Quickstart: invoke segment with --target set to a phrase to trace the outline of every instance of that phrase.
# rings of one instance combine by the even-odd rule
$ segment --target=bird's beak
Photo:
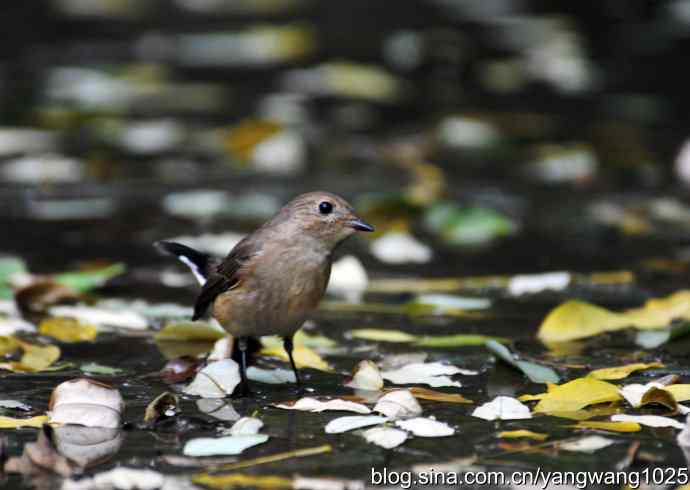
[[[356,217],[348,221],[348,225],[354,229],[359,231],[370,232],[374,232],[374,227],[365,222],[361,218]]]

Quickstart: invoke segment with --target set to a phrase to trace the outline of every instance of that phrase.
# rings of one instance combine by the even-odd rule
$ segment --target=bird
[[[284,206],[269,220],[235,245],[225,258],[221,260],[182,244],[170,241],[159,241],[154,244],[163,252],[173,255],[190,268],[202,286],[194,306],[193,321],[202,318],[209,310],[225,331],[232,335],[241,354],[240,371],[241,378],[240,393],[244,397],[250,393],[246,372],[248,344],[251,338],[267,335],[281,335],[298,387],[302,384],[293,357],[293,337],[307,318],[317,307],[323,297],[329,280],[334,249],[357,231],[373,232],[374,228],[357,215],[352,206],[343,197],[323,190],[299,195]]]

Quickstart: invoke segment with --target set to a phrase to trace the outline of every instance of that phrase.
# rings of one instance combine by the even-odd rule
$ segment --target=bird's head
[[[285,213],[290,224],[297,227],[301,233],[317,239],[329,248],[333,248],[345,239],[357,231],[373,232],[374,228],[362,220],[355,212],[352,206],[343,198],[332,193],[319,191],[303,194],[290,201],[283,209],[281,213]]]

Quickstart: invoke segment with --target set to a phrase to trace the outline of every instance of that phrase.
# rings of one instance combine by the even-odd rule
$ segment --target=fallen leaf
[[[0,363],[0,369],[4,369],[16,372],[38,372],[47,370],[56,361],[60,358],[61,352],[58,346],[50,345],[46,345],[30,344],[20,340],[15,341],[24,352],[19,362]]]
[[[349,303],[358,303],[366,290],[369,280],[366,270],[360,261],[355,257],[351,255],[347,255],[336,261],[332,265],[330,278],[327,288],[327,293],[344,299]]]
[[[466,398],[463,395],[454,393],[447,393],[433,390],[421,387],[412,387],[408,390],[418,399],[433,401],[454,403],[469,404],[473,403],[473,401]]]
[[[561,271],[559,272],[553,272],[537,274],[523,275],[517,275],[512,277],[508,285],[508,293],[513,296],[519,296],[527,294],[536,294],[547,290],[556,291],[560,291],[568,287],[572,279],[571,273]]]
[[[332,372],[333,368],[318,354],[308,347],[303,345],[301,346],[295,346],[293,350],[293,356],[295,363],[298,368],[311,368],[327,372]],[[289,362],[289,357],[282,346],[275,346],[277,347],[264,348],[258,353],[261,355],[280,358],[284,361]]]
[[[604,332],[618,330],[629,327],[640,329],[661,329],[670,324],[672,320],[681,319],[690,319],[690,291],[682,290],[664,298],[652,299],[648,300],[643,307],[626,311],[622,313],[613,312],[601,307],[578,301],[571,301],[564,303],[553,310],[547,315],[539,329],[538,338],[544,343],[557,342],[564,342],[593,336]]]
[[[118,390],[106,384],[86,378],[79,378],[61,383],[53,391],[50,398],[48,415],[51,423],[83,425],[89,427],[119,428],[121,416],[124,409],[124,402]]]
[[[450,386],[461,387],[463,383],[451,379],[450,375],[462,374],[469,375],[473,375],[478,374],[474,371],[464,370],[452,365],[445,364],[438,362],[432,363],[411,363],[394,370],[384,371],[381,374],[383,378],[396,384],[426,384],[432,387],[439,387]]]
[[[196,401],[196,405],[199,411],[219,420],[226,421],[235,421],[241,418],[240,414],[234,408],[231,400],[229,400],[218,398],[202,398]]]
[[[268,475],[264,476],[260,475],[252,475],[235,473],[229,474],[198,474],[193,477],[192,481],[197,484],[214,489],[226,489],[238,487],[243,488],[249,487],[252,488],[266,489],[293,488],[293,480],[289,478]]]
[[[340,433],[368,426],[381,424],[389,420],[388,418],[383,416],[369,415],[363,416],[344,416],[332,420],[325,426],[325,432],[331,434]]]
[[[368,328],[366,329],[357,329],[349,331],[349,336],[352,338],[376,341],[382,342],[403,343],[412,342],[417,340],[417,336],[397,330],[381,329]]]
[[[641,430],[640,424],[636,422],[619,422],[597,421],[581,421],[571,427],[582,429],[589,429],[602,430],[616,432],[637,432]]]
[[[344,385],[350,388],[361,390],[378,391],[382,389],[384,385],[384,380],[377,365],[373,362],[368,360],[362,360],[355,368],[352,380]]]
[[[423,305],[432,307],[430,313],[437,315],[449,315],[466,310],[477,310],[486,309],[491,306],[491,300],[487,298],[468,297],[445,294],[419,294],[411,304],[418,305]]]
[[[498,433],[497,436],[500,438],[526,438],[538,441],[544,441],[549,437],[548,434],[534,432],[529,430],[521,429],[522,430],[503,431]]]
[[[485,403],[478,407],[472,412],[472,416],[488,420],[503,420],[526,419],[533,418],[529,408],[516,399],[508,396],[498,396],[490,402]]]
[[[183,356],[170,359],[159,373],[160,376],[163,381],[170,384],[181,382],[195,375],[201,363],[199,358],[191,356]]]
[[[79,321],[72,318],[58,317],[55,317],[44,320],[39,327],[39,332],[44,335],[52,337],[63,342],[75,342],[92,341],[96,339],[97,335],[97,328],[93,325],[80,323]]]
[[[81,365],[80,370],[84,372],[89,374],[114,376],[120,374],[124,371],[122,369],[110,367],[93,362],[89,362]]]
[[[0,336],[0,356],[4,356],[6,354],[14,352],[15,350],[19,348],[19,343],[16,338],[9,336]]]
[[[419,437],[442,437],[454,435],[455,430],[447,424],[436,420],[432,418],[418,417],[410,419],[396,421],[395,424],[399,427]]]
[[[642,425],[653,427],[671,427],[679,429],[683,429],[685,425],[677,420],[667,417],[652,415],[638,415],[618,414],[611,417],[611,421],[624,422],[636,422]]]
[[[556,386],[550,391],[545,394],[533,410],[536,413],[565,412],[578,410],[587,406],[602,403],[616,401],[622,398],[618,391],[618,387],[612,384],[589,377],[584,377]]]
[[[505,346],[494,340],[488,340],[485,344],[488,350],[497,355],[500,359],[522,371],[533,383],[558,383],[560,379],[557,373],[551,368],[527,361],[521,360]]]
[[[126,268],[124,264],[120,263],[116,263],[109,266],[73,272],[68,272],[54,275],[52,279],[76,292],[84,293],[103,285],[112,278],[125,272]]]
[[[387,393],[379,399],[373,409],[373,411],[384,415],[390,419],[404,418],[417,416],[422,413],[422,408],[409,390],[395,390]]]
[[[366,441],[387,449],[391,449],[404,443],[408,437],[408,432],[390,427],[374,427],[363,432],[362,435]]]
[[[322,454],[332,452],[332,446],[328,444],[319,446],[294,450],[260,457],[258,458],[222,465],[218,470],[227,471],[233,471],[237,469],[251,467],[275,462],[298,457],[303,457]]]
[[[247,369],[247,376],[249,380],[269,384],[275,384],[296,383],[296,378],[294,372],[291,370],[278,368],[274,369],[264,369],[253,366],[249,366]]]
[[[20,311],[24,313],[31,313],[44,312],[51,306],[62,303],[73,303],[82,298],[75,291],[48,278],[40,276],[32,276],[29,283],[20,287],[15,290],[14,295],[15,301]]]
[[[591,371],[588,376],[589,376],[602,380],[613,380],[622,379],[627,377],[634,372],[654,368],[664,368],[663,364],[656,362],[650,363],[637,363],[621,366],[608,368],[604,368]]]
[[[93,477],[82,478],[77,481],[72,480],[68,480],[61,486],[62,490],[101,489],[157,489],[166,487],[165,483],[166,479],[161,473],[148,469],[130,468],[121,466],[111,470],[95,474]]]
[[[241,381],[238,363],[231,359],[224,359],[224,360],[213,362],[209,364],[196,374],[194,380],[182,391],[188,395],[194,395],[206,398],[223,398],[232,394],[235,388]]]
[[[147,328],[149,323],[147,319],[140,314],[133,311],[110,309],[81,305],[75,306],[55,306],[50,308],[49,312],[52,316],[65,317],[70,317],[87,324],[93,324],[97,326],[122,328],[127,329],[143,330]]]
[[[357,403],[340,399],[333,399],[324,401],[311,397],[304,397],[294,402],[278,404],[273,405],[279,408],[294,410],[314,412],[320,412],[328,410],[345,411],[349,411],[364,414],[372,413],[370,409],[364,405]]]
[[[169,392],[164,392],[158,396],[147,405],[144,416],[144,422],[153,424],[163,419],[176,415],[179,409],[179,401],[177,396]]]
[[[690,384],[672,384],[662,388],[672,394],[674,398],[677,402],[681,402],[690,400]]]
[[[255,417],[242,417],[234,423],[232,427],[229,430],[229,435],[253,435],[258,434],[260,430],[263,426],[263,422],[259,419]]]
[[[158,340],[205,340],[214,341],[225,338],[227,334],[224,330],[220,329],[211,323],[203,322],[196,322],[187,321],[183,322],[174,322],[166,324],[164,328],[154,334],[154,338]]]
[[[417,240],[414,236],[406,232],[393,231],[385,234],[372,242],[370,246],[371,253],[380,261],[391,264],[418,263],[426,263],[430,261],[432,257],[432,252],[431,248]]]
[[[0,400],[0,408],[5,409],[18,410],[27,412],[31,411],[31,407],[26,404],[16,400]]]
[[[40,428],[43,424],[48,423],[49,419],[48,416],[42,415],[29,418],[23,418],[25,419],[0,416],[0,429],[13,429],[23,427],[31,427]]]
[[[611,439],[596,435],[588,436],[573,441],[563,442],[558,444],[558,448],[564,450],[568,451],[589,453],[590,454],[609,446],[617,442]]]
[[[420,347],[441,348],[485,345],[488,341],[497,342],[508,342],[508,339],[488,336],[477,334],[455,334],[457,335],[437,336],[420,336],[413,344]]]
[[[265,434],[249,434],[247,435],[234,435],[216,438],[198,438],[189,440],[185,445],[183,449],[183,454],[187,456],[201,457],[203,456],[226,455],[235,455],[240,454],[245,450],[249,448],[266,442],[270,437]]]

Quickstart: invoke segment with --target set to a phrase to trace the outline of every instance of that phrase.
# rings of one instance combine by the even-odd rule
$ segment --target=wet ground
[[[191,306],[198,288],[185,268],[152,249],[154,240],[205,234],[248,233],[294,195],[318,188],[344,194],[380,232],[373,239],[357,237],[345,244],[335,256],[355,255],[365,267],[370,281],[359,302],[344,294],[331,294],[307,330],[333,339],[338,346],[323,355],[335,372],[303,369],[307,394],[340,397],[354,392],[342,385],[358,362],[423,350],[406,344],[351,339],[349,330],[367,328],[400,330],[417,335],[481,334],[509,339],[511,349],[526,358],[552,367],[567,381],[596,368],[657,360],[665,365],[626,377],[624,383],[647,382],[672,373],[688,383],[688,337],[646,350],[637,346],[630,328],[586,339],[580,349],[566,354],[551,353],[535,336],[548,311],[574,297],[619,311],[685,288],[690,267],[690,209],[685,188],[690,159],[678,156],[686,134],[686,74],[677,72],[689,30],[679,2],[633,7],[624,2],[557,13],[541,2],[487,2],[486,11],[443,2],[407,2],[399,8],[354,1],[340,6],[298,1],[239,2],[237,8],[209,2],[102,2],[91,10],[76,2],[49,2],[40,12],[16,6],[6,15],[19,25],[35,27],[17,30],[0,66],[2,121],[0,132],[0,253],[20,257],[34,274],[73,271],[95,262],[126,264],[127,271],[79,299],[88,302],[114,298]],[[540,416],[527,420],[488,422],[469,415],[478,405],[499,395],[516,396],[545,390],[480,346],[425,347],[429,359],[479,371],[477,376],[460,376],[463,387],[437,390],[465,395],[473,404],[421,401],[425,414],[453,425],[456,434],[442,438],[415,437],[391,451],[368,443],[358,433],[325,434],[326,423],[342,414],[287,411],[271,405],[300,397],[291,385],[254,384],[255,396],[201,410],[197,398],[180,393],[186,382],[170,385],[153,376],[172,357],[209,351],[213,342],[160,342],[153,334],[171,319],[151,313],[149,329],[101,332],[94,342],[63,343],[34,333],[19,336],[60,346],[67,368],[53,372],[23,373],[0,372],[0,398],[29,404],[29,413],[3,409],[0,416],[40,415],[46,412],[51,392],[60,382],[85,375],[79,368],[88,361],[124,370],[121,374],[91,376],[119,389],[126,403],[122,430],[105,433],[106,460],[85,470],[88,476],[122,465],[182,476],[168,488],[179,488],[212,463],[202,461],[196,468],[178,458],[186,441],[229,427],[236,415],[260,417],[270,440],[233,458],[238,462],[328,444],[331,452],[232,470],[251,475],[330,477],[370,484],[371,467],[405,470],[416,465],[450,463],[445,469],[594,471],[687,467],[673,428],[646,428],[634,433],[603,433],[616,443],[591,454],[557,450],[557,442],[582,436],[565,417]],[[393,231],[407,231],[433,252],[428,263],[394,263],[372,253],[371,241]],[[405,306],[421,292],[492,299],[489,309],[449,314],[413,310]],[[510,276],[568,270],[577,277],[561,290],[515,296],[507,288]],[[153,427],[143,426],[144,408],[164,390],[181,394],[179,415]],[[2,488],[59,488],[63,481],[49,470],[30,474],[3,474]],[[6,457],[18,456],[38,435],[38,428],[2,430]],[[497,433],[517,428],[549,434],[546,444],[497,438]],[[415,280],[457,278],[451,287]],[[278,360],[260,357],[260,365],[288,367]],[[390,285],[393,279],[413,279],[413,285]],[[634,412],[664,414],[658,406]],[[203,38],[209,32],[226,34],[222,39]],[[594,272],[624,272],[601,279]]]

